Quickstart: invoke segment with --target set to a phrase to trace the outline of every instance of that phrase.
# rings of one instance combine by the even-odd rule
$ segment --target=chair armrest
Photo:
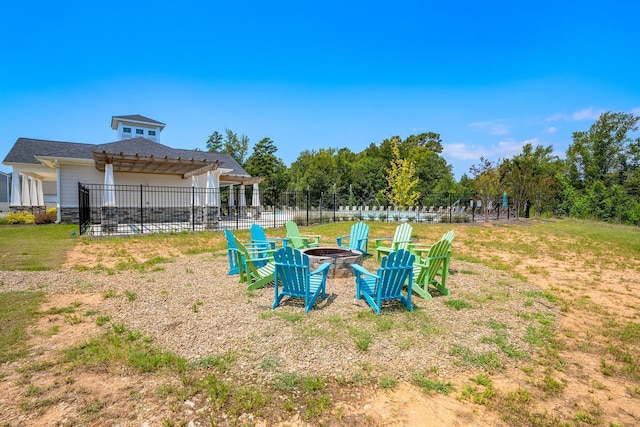
[[[323,274],[324,272],[330,268],[331,264],[332,263],[326,262],[322,264],[317,268],[317,269],[312,272],[309,273],[309,275]]]
[[[349,235],[346,235],[342,236],[336,237],[337,243],[338,246],[342,246],[342,240],[350,237]]]
[[[380,238],[375,238],[375,241],[376,247],[380,247],[382,243],[382,242],[387,241],[392,241],[393,239],[393,237],[382,237]]]
[[[421,256],[424,253],[429,251],[433,245],[434,244],[422,244],[410,243],[408,247],[410,252]]]
[[[372,277],[378,278],[380,277],[376,274],[372,273],[368,271],[363,267],[357,264],[353,264],[351,265],[355,272],[356,272]]]

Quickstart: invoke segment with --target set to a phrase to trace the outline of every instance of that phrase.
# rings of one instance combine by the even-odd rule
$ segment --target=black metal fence
[[[255,200],[252,188],[246,188],[243,193],[239,186],[234,186],[232,195],[227,186],[219,190],[190,187],[159,187],[140,185],[123,185],[107,186],[100,184],[78,184],[79,205],[78,214],[81,234],[94,235],[116,235],[230,229],[246,229],[256,222],[266,228],[282,227],[286,221],[292,220],[303,226],[340,221],[378,221],[430,223],[458,223],[484,221],[486,216],[489,221],[504,220],[516,217],[516,212],[510,205],[504,206],[502,198],[491,200],[484,208],[478,199],[470,196],[459,196],[430,194],[423,199],[431,204],[399,208],[377,204],[374,197],[357,199],[350,194],[339,194],[330,192],[294,191],[279,192],[270,190],[262,191]]]

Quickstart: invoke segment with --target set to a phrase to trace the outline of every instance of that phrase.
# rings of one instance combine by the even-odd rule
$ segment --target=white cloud
[[[478,160],[483,157],[496,162],[498,159],[509,158],[521,153],[524,145],[529,143],[535,146],[541,144],[537,138],[527,140],[521,141],[499,141],[498,143],[483,146],[460,143],[443,144],[443,154],[446,158],[450,158],[464,160]]]
[[[577,111],[570,115],[559,113],[546,118],[546,122],[557,121],[571,121],[594,120],[598,120],[601,114],[606,111],[601,109],[595,109],[593,106]]]
[[[633,114],[635,116],[640,116],[640,106],[638,107],[634,107],[636,108],[631,109],[631,114]]]
[[[491,135],[501,135],[508,134],[509,130],[505,119],[500,119],[499,120],[478,122],[474,122],[469,124],[469,126],[480,131],[486,132]]]
[[[544,131],[547,133],[552,134],[556,132],[557,130],[558,129],[554,126],[550,126]]]
[[[598,120],[601,114],[605,112],[604,110],[595,110],[592,106],[574,113],[573,112],[572,119],[576,121],[583,120]]]

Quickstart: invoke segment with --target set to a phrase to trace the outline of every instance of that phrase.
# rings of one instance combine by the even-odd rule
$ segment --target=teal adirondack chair
[[[228,259],[230,268],[228,274],[230,276],[239,274],[240,270],[238,264],[237,247],[235,243],[233,234],[230,230],[226,229],[224,231],[227,241],[228,249],[227,247],[228,253]]]
[[[250,234],[252,243],[256,244],[260,244],[264,245],[265,249],[271,249],[275,250],[277,243],[280,242],[281,246],[286,246],[288,239],[286,238],[279,238],[275,237],[273,238],[267,237],[264,228],[258,224],[255,223],[250,226]]]
[[[368,243],[369,227],[366,223],[362,222],[357,222],[351,226],[350,235],[341,236],[336,238],[338,246],[356,250],[360,251],[364,254],[368,254]],[[344,241],[348,239],[348,244]]]
[[[297,224],[293,221],[288,221],[284,224],[287,231],[287,237],[293,248],[298,249],[313,247],[318,247],[319,245],[320,235],[301,235],[298,228]]]
[[[409,243],[411,242],[412,226],[408,223],[402,223],[396,227],[394,235],[392,239],[388,238],[379,238],[375,239],[378,262],[380,260],[383,254],[387,254],[400,249],[408,249]],[[391,241],[390,246],[384,246],[384,241]]]
[[[416,257],[407,250],[402,249],[392,252],[383,258],[381,265],[376,274],[370,273],[364,268],[356,264],[351,264],[356,278],[356,298],[360,300],[363,295],[369,305],[376,314],[381,315],[381,310],[382,302],[389,300],[393,300],[398,299],[406,306],[409,311],[413,310],[411,301],[413,278],[413,264]],[[406,297],[402,291],[406,282],[408,289]]]
[[[250,244],[246,246],[237,239],[237,237],[233,236],[234,242],[237,247],[237,264],[242,267],[239,272],[240,276],[240,281],[247,283],[247,290],[253,290],[258,289],[265,285],[274,281],[274,277],[275,265],[273,259],[273,249],[263,250],[263,246],[252,247]]]
[[[448,275],[451,250],[451,243],[444,239],[431,246],[427,254],[426,258],[417,258],[413,267],[413,292],[428,300],[433,299],[428,290],[429,285],[433,286],[443,295],[450,295],[450,291],[446,287],[446,279]],[[440,276],[440,281],[437,280],[437,276]]]
[[[274,254],[275,267],[274,282],[275,296],[272,309],[277,308],[283,297],[288,296],[296,298],[303,298],[305,302],[305,313],[308,313],[315,303],[319,296],[324,299],[326,294],[326,284],[327,274],[331,265],[330,263],[324,263],[318,267],[315,271],[310,271],[309,261],[309,257],[298,250],[289,246],[277,250]]]

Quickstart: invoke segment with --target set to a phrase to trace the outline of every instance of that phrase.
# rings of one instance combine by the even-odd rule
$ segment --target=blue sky
[[[587,130],[604,110],[640,114],[639,37],[640,2],[547,1],[441,2],[413,1],[341,1],[313,2],[274,1],[268,2],[59,1],[11,2],[3,5],[0,17],[0,154],[2,160],[18,137],[92,143],[112,142],[116,136],[109,123],[112,115],[140,114],[167,123],[160,142],[176,148],[204,149],[208,134],[227,128],[250,137],[252,145],[267,136],[277,144],[278,154],[289,166],[303,150],[346,146],[357,152],[394,135],[407,136],[427,131],[440,133],[444,146],[443,155],[458,178],[483,156],[493,161],[520,153],[523,143],[551,145],[562,158],[574,131]]]

